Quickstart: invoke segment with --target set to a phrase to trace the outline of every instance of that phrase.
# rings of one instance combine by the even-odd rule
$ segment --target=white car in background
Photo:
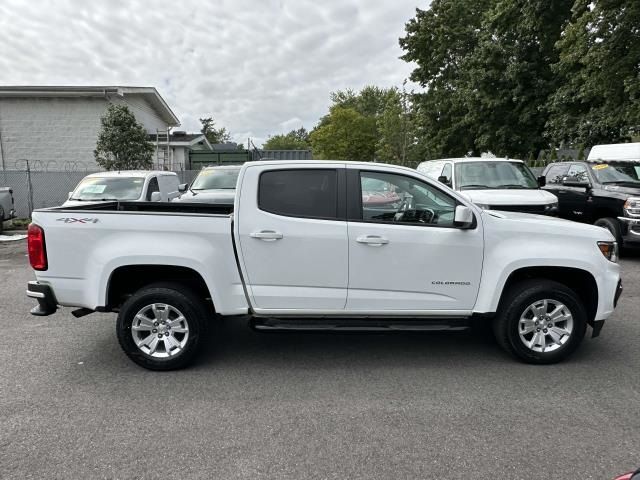
[[[455,158],[426,161],[418,165],[417,170],[431,178],[437,180],[455,190],[460,192],[463,196],[484,209],[511,211],[548,215],[556,215],[558,210],[558,198],[551,193],[540,188],[545,185],[544,177],[536,178],[528,167],[520,160],[501,158],[476,158]]]
[[[91,174],[85,177],[69,195],[68,199],[63,205],[64,207],[78,205],[88,202],[113,201],[158,202],[168,202],[180,196],[181,185],[179,183],[179,178],[175,172],[159,171],[114,171],[112,172],[102,172]]]

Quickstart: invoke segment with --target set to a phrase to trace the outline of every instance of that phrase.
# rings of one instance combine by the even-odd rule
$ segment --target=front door
[[[326,163],[327,167],[311,165],[307,168],[260,165],[247,168],[241,184],[236,230],[239,240],[239,254],[252,307],[259,313],[277,310],[290,312],[331,311],[344,309],[347,294],[348,264],[347,224],[344,215],[344,166]],[[242,193],[258,191],[256,195]]]
[[[346,310],[352,312],[370,311],[375,312],[388,311],[397,314],[434,313],[453,314],[457,311],[470,311],[474,306],[479,288],[483,258],[483,236],[481,223],[478,218],[474,229],[460,229],[453,226],[457,200],[435,186],[421,179],[403,174],[362,171],[348,168],[349,287]]]

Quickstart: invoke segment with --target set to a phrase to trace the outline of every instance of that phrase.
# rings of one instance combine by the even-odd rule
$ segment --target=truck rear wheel
[[[176,284],[163,283],[150,285],[135,292],[122,306],[117,319],[117,334],[120,345],[127,356],[140,366],[152,370],[170,370],[183,368],[193,361],[201,346],[207,315],[206,305],[193,293]]]
[[[500,311],[494,320],[493,327],[497,342],[508,352],[524,362],[536,364],[547,364],[559,362],[569,356],[580,344],[586,332],[587,315],[579,297],[574,291],[560,283],[543,279],[534,279],[515,284],[509,291],[501,304]]]

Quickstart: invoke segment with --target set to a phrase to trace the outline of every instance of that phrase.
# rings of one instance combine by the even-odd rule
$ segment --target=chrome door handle
[[[271,230],[260,230],[262,231],[253,232],[249,234],[250,237],[266,241],[274,241],[283,238],[283,234],[279,232]]]
[[[356,238],[356,242],[374,246],[381,246],[389,243],[388,239],[384,237],[376,235],[363,235]]]

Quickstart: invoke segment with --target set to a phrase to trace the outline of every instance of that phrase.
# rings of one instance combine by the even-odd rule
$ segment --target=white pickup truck
[[[200,349],[206,324],[220,317],[250,318],[255,329],[356,330],[386,329],[409,330],[459,329],[474,324],[494,332],[500,345],[524,362],[553,364],[576,350],[590,324],[595,337],[614,309],[622,289],[617,261],[617,247],[611,234],[602,228],[559,219],[520,213],[484,211],[444,185],[410,169],[391,165],[326,161],[290,162],[265,161],[245,164],[240,171],[234,205],[117,202],[34,211],[28,237],[29,259],[38,279],[28,283],[27,295],[39,301],[32,314],[49,316],[60,306],[76,306],[75,317],[97,311],[118,313],[117,335],[124,352],[135,362],[149,369],[166,370],[186,366]]]

